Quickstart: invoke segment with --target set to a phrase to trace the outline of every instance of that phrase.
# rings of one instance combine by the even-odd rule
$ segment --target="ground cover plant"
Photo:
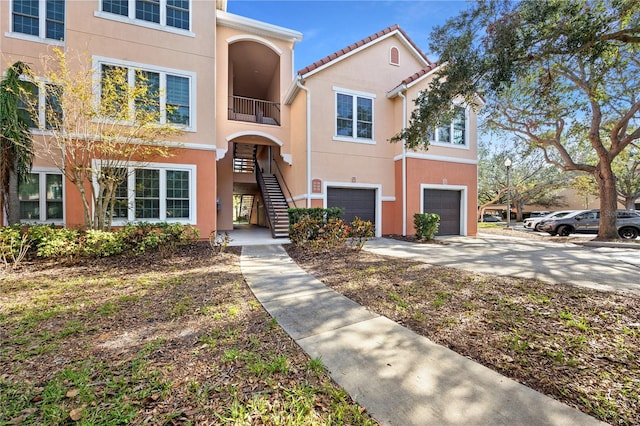
[[[240,272],[238,248],[205,242],[187,244],[167,250],[147,248],[144,253],[102,257],[71,256],[61,260],[34,258],[0,270],[0,424],[95,425],[130,424],[253,424],[292,425],[337,424],[370,425],[376,423],[345,392],[330,380],[320,359],[310,359],[264,310],[251,293]]]
[[[604,292],[564,285],[552,285],[536,280],[478,274],[409,260],[380,256],[366,251],[342,250],[310,250],[310,246],[288,245],[286,250],[300,266],[329,286],[372,311],[385,316],[430,339],[522,383],[606,422],[618,425],[640,425],[640,297],[636,295]]]

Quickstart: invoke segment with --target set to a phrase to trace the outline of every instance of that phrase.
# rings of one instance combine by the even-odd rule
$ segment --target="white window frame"
[[[58,168],[37,167],[33,167],[30,173],[39,175],[39,196],[38,200],[39,206],[39,220],[20,219],[21,223],[30,224],[45,224],[64,225],[66,214],[66,203],[65,199],[66,191],[66,184],[64,175]],[[61,201],[62,205],[62,219],[41,219],[47,217],[46,182],[46,176],[51,174],[53,174],[62,176],[62,197]]]
[[[195,37],[195,33],[191,30],[193,27],[193,0],[189,0],[189,28],[188,30],[166,25],[167,7],[167,0],[160,0],[160,23],[156,23],[136,18],[136,9],[135,11],[136,0],[128,0],[128,16],[125,16],[108,12],[104,12],[102,9],[103,0],[98,0],[99,9],[93,13],[95,17],[106,19],[119,22],[173,33],[191,37]]]
[[[432,134],[433,138],[429,142],[434,145],[461,149],[469,149],[469,140],[470,120],[469,107],[464,105],[457,104],[453,106],[457,108],[462,108],[464,111],[464,121],[465,127],[464,144],[456,144],[452,141],[446,142],[439,142],[439,133],[438,129],[444,126],[439,126],[432,129]],[[453,118],[449,124],[451,138],[453,138],[454,127],[454,121]]]
[[[96,102],[100,102],[101,94],[102,65],[127,68],[129,85],[133,86],[135,83],[135,74],[136,70],[156,73],[160,74],[160,124],[169,124],[181,128],[186,131],[193,132],[197,131],[196,120],[196,107],[197,103],[196,96],[196,73],[188,71],[150,65],[128,61],[122,61],[110,58],[95,56],[93,58],[93,67],[97,80],[96,86],[97,96]],[[167,105],[166,76],[171,75],[189,79],[189,124],[185,125],[184,124],[167,122],[166,105]],[[135,106],[131,105],[132,111]]]
[[[47,80],[42,78],[36,78],[35,80],[24,75],[20,75],[20,80],[34,84],[38,90],[38,127],[30,129],[30,132],[36,134],[49,134],[52,132],[45,126],[47,125],[46,118],[46,105],[47,91],[46,89],[47,85],[54,85]]]
[[[129,223],[137,223],[141,222],[158,223],[163,222],[188,224],[193,225],[197,225],[197,217],[196,213],[197,203],[196,180],[197,166],[189,164],[165,163],[152,163],[130,162],[126,164],[127,172],[128,216],[126,219],[120,218],[114,218],[112,225],[117,226],[123,226]],[[135,218],[135,169],[159,170],[159,212],[160,210],[159,218]],[[167,218],[166,214],[167,210],[166,205],[166,171],[187,171],[189,175],[189,218]],[[100,160],[93,160],[93,166],[95,170],[99,170],[101,166]],[[94,175],[93,182],[94,187],[97,191],[97,185],[96,176]]]
[[[46,0],[39,0],[39,13],[38,17],[39,21],[39,36],[17,32],[14,31],[13,24],[14,1],[10,0],[10,9],[9,14],[10,28],[10,32],[5,32],[5,36],[12,38],[60,46],[64,46],[65,44],[64,40],[59,40],[46,38]],[[64,39],[66,39],[67,25],[67,13],[66,15],[67,0],[65,3],[65,14],[64,29],[65,35]]]
[[[375,145],[375,100],[376,96],[375,94],[347,89],[333,86],[334,96],[334,115],[333,119],[334,133],[333,140],[336,141],[350,142]],[[360,138],[354,136],[350,137],[338,134],[337,122],[338,118],[337,103],[339,94],[352,96],[353,102],[353,116],[352,135],[356,135],[357,129],[357,99],[362,98],[371,100],[372,104],[372,139]]]

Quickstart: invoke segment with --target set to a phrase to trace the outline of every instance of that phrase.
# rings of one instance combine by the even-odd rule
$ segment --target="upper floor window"
[[[36,83],[30,81],[22,80],[24,91],[18,102],[18,113],[28,123],[30,128],[41,129],[49,129],[58,128],[62,125],[63,113],[60,103],[60,99],[62,94],[59,86],[39,81]]]
[[[190,30],[190,0],[102,0],[102,11],[141,21],[144,21],[160,25],[186,30]]]
[[[453,119],[449,122],[443,123],[432,132],[429,132],[428,137],[431,142],[443,144],[450,144],[462,146],[467,145],[466,110],[462,107],[455,107]]]
[[[24,34],[42,39],[64,40],[65,20],[65,0],[12,0],[12,32],[17,33]]]
[[[359,140],[369,142],[373,142],[373,96],[353,92],[351,93],[340,91],[336,92],[336,139]]]
[[[106,64],[102,63],[101,67],[102,83],[101,87],[104,93],[105,84],[115,84],[146,85],[146,99],[140,99],[134,100],[135,109],[143,109],[148,112],[157,112],[160,123],[171,123],[193,128],[192,107],[192,75],[188,74],[182,75],[160,69],[141,69],[137,67]],[[112,94],[121,92],[124,97],[126,90],[112,86],[108,89]],[[115,95],[113,102],[121,104],[126,102]],[[112,80],[105,80],[105,76],[112,76]],[[117,76],[124,73],[122,77]]]
[[[49,172],[43,171],[37,172],[29,173],[24,181],[20,182],[18,191],[20,204],[20,219],[24,221],[41,222],[61,222],[63,219],[63,178],[61,173],[57,172]]]

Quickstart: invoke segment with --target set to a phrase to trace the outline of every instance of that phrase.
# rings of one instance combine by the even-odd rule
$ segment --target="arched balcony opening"
[[[258,42],[244,40],[233,43],[229,46],[229,85],[228,116],[229,120],[250,122],[269,125],[280,125],[280,56],[268,47]]]

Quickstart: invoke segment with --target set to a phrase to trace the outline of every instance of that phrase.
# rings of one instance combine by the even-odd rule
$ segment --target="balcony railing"
[[[271,125],[280,125],[280,105],[279,103],[251,98],[236,96],[231,96],[229,102],[228,119],[230,120],[250,122]]]

